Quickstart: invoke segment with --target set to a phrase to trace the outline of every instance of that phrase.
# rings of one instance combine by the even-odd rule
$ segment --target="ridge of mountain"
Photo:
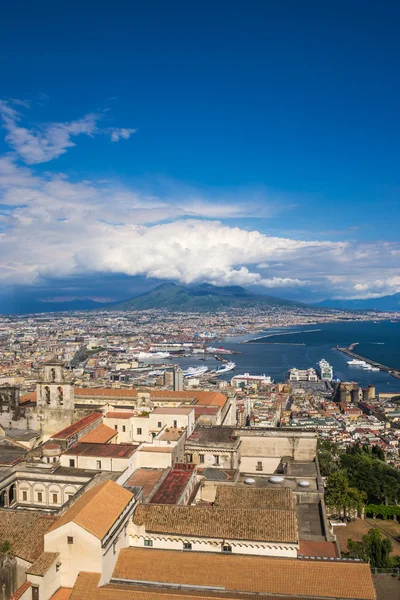
[[[314,306],[322,308],[327,308],[347,310],[367,310],[390,311],[400,311],[400,292],[393,294],[375,298],[363,299],[339,300],[331,299],[327,299],[321,302],[314,304]]]
[[[155,309],[159,308],[178,311],[202,311],[232,307],[254,306],[258,305],[271,306],[305,307],[306,305],[301,303],[274,297],[255,294],[240,286],[225,286],[221,287],[206,283],[188,287],[170,282],[166,282],[149,291],[130,299],[105,306],[101,309],[118,311]]]

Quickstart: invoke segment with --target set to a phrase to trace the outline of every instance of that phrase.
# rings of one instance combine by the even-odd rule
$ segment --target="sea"
[[[209,342],[212,346],[220,346],[239,353],[225,358],[236,362],[236,369],[220,378],[230,380],[233,375],[247,372],[254,375],[263,374],[269,375],[277,382],[284,381],[289,368],[296,367],[302,369],[311,367],[318,368],[317,364],[323,357],[333,366],[334,376],[343,381],[356,381],[363,387],[373,383],[377,390],[383,392],[400,392],[400,379],[395,378],[384,372],[368,372],[359,367],[350,366],[346,363],[352,358],[336,350],[336,346],[346,347],[353,343],[357,343],[354,349],[356,353],[390,367],[400,369],[400,321],[348,321],[267,329],[254,335],[243,335],[225,338],[221,343]],[[204,361],[191,357],[179,359],[180,366],[185,369],[189,366],[207,365],[210,370],[215,368],[220,364],[213,356]]]

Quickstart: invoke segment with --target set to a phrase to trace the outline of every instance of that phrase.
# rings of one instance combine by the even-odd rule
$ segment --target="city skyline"
[[[221,3],[210,13],[204,4],[201,12],[178,3],[171,8],[159,3],[128,7],[120,13],[94,12],[89,2],[78,14],[43,2],[43,15],[24,4],[23,14],[8,6],[1,30],[2,66],[0,161],[0,298],[14,296],[54,301],[84,298],[106,301],[128,298],[168,280],[184,284],[242,285],[260,293],[314,302],[327,298],[367,298],[400,292],[398,225],[399,219],[397,148],[399,86],[393,75],[399,66],[399,46],[395,26],[399,8],[392,3],[362,8],[362,18],[352,20],[344,3],[328,8],[312,2],[300,8],[290,1],[291,20],[287,18],[287,9],[256,2],[246,12],[239,3]]]

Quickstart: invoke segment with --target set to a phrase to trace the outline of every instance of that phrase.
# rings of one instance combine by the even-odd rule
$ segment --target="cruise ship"
[[[214,375],[218,376],[231,371],[235,369],[236,365],[234,362],[228,362],[223,365],[219,367],[214,371],[213,372]]]
[[[200,366],[198,367],[190,367],[184,371],[183,372],[183,376],[187,378],[196,377],[202,375],[208,371],[208,367],[204,366]]]

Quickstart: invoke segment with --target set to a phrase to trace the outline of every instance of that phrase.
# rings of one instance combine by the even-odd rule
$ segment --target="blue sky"
[[[112,7],[90,2],[65,4],[20,2],[15,8],[6,6],[0,25],[0,85],[2,124],[0,150],[0,280],[5,294],[15,293],[42,298],[123,298],[167,279],[189,284],[206,280],[218,284],[238,283],[265,293],[312,301],[328,297],[368,297],[400,291],[399,256],[399,72],[400,44],[397,30],[400,14],[397,3],[337,2],[329,6],[321,2],[238,2],[121,2]]]

